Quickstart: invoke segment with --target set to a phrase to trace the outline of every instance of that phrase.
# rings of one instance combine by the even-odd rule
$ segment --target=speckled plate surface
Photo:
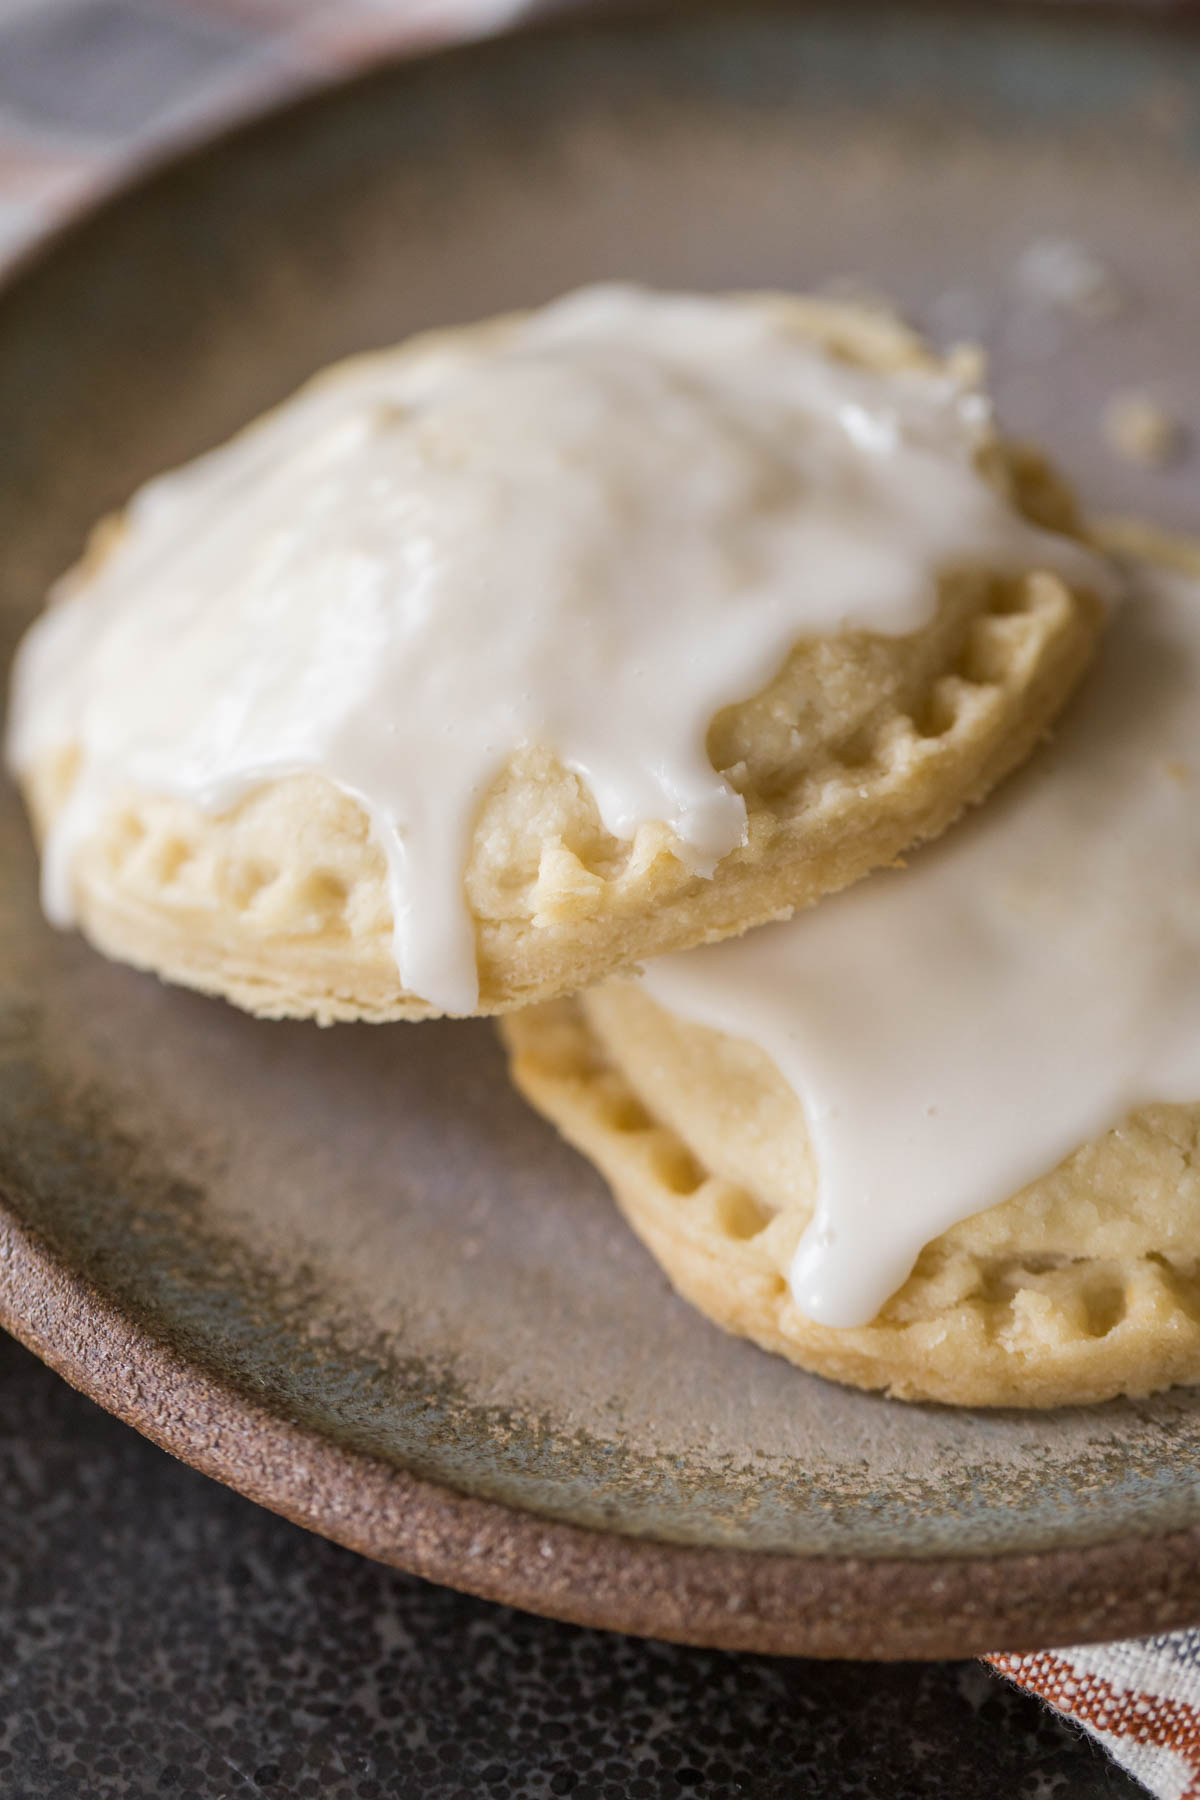
[[[1046,1415],[958,1413],[845,1393],[719,1335],[671,1295],[589,1171],[510,1093],[488,1024],[317,1028],[261,1023],[106,963],[39,919],[33,855],[14,795],[0,805],[0,1309],[12,1329],[77,1384],[182,1457],[318,1531],[446,1582],[564,1617],[681,1639],[813,1654],[941,1655],[1150,1629],[1200,1617],[1200,1396]],[[1176,29],[1075,15],[745,5],[575,22],[385,70],[278,115],[148,178],[41,252],[0,297],[0,618],[5,652],[94,517],[152,472],[213,442],[335,355],[614,275],[701,286],[854,282],[891,293],[939,337],[984,334],[1009,423],[1046,439],[1098,504],[1200,526],[1197,464],[1158,476],[1121,467],[1099,445],[1098,413],[1114,385],[1145,382],[1200,421],[1194,317],[1200,282],[1200,41]],[[1019,269],[1030,242],[1066,233],[1104,261],[1122,300],[1114,316],[1090,321],[1031,295]]]

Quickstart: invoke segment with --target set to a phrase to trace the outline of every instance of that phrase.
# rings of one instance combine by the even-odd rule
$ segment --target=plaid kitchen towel
[[[418,47],[498,29],[528,7],[528,0],[0,0],[0,259],[9,259],[51,221],[79,208],[149,151],[160,152],[403,46]]]
[[[526,8],[526,0],[0,0],[0,259],[10,258],[55,219],[87,202],[148,150],[165,148],[389,51],[499,29]],[[1200,1630],[1109,1645],[990,1657],[991,1666],[1088,1731],[1159,1800],[1200,1800]]]

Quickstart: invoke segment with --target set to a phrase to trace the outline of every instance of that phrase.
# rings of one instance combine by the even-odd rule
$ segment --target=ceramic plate
[[[562,1617],[698,1642],[852,1656],[944,1655],[1156,1628],[1200,1617],[1200,1399],[1187,1393],[1046,1416],[913,1407],[840,1390],[720,1335],[673,1297],[590,1171],[512,1094],[488,1023],[335,1028],[263,1023],[107,963],[39,918],[33,854],[15,796],[5,791],[0,822],[0,1264],[5,1322],[69,1379],[181,1457],[321,1533],[439,1580]],[[7,649],[94,519],[146,476],[213,443],[334,356],[613,276],[700,287],[850,283],[891,295],[940,339],[983,335],[1009,424],[1047,441],[1096,503],[1200,527],[1196,466],[1154,475],[1115,462],[1097,435],[1101,406],[1115,386],[1148,385],[1200,420],[1194,301],[1200,289],[1200,42],[1175,28],[1074,14],[741,5],[569,22],[379,71],[277,114],[145,178],[32,258],[0,300],[0,616]],[[1040,242],[1067,238],[1098,278],[1053,303]]]

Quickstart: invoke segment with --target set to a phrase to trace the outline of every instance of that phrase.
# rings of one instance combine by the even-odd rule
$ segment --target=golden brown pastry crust
[[[1045,571],[1007,578],[982,569],[947,575],[932,623],[904,639],[857,633],[800,643],[765,691],[715,717],[708,737],[711,758],[747,800],[749,839],[704,880],[676,857],[668,828],[648,823],[627,843],[607,834],[588,790],[544,748],[515,756],[483,803],[464,879],[476,931],[481,1013],[495,1012],[580,989],[652,956],[729,936],[807,905],[940,832],[1026,756],[1064,703],[1091,656],[1100,623],[1100,605]],[[105,953],[266,1015],[381,1020],[427,1017],[437,1009],[402,988],[394,961],[384,861],[358,803],[315,774],[268,783],[228,814],[213,818],[189,803],[133,792],[117,794],[77,858],[72,877],[77,915],[85,934]],[[944,366],[893,316],[864,307],[781,298],[771,301],[796,329],[842,357],[882,370]],[[1070,496],[1035,454],[995,444],[983,456],[989,474],[1030,518],[1067,531],[1076,528]],[[24,783],[33,818],[45,832],[69,793],[74,761],[70,752],[35,766]],[[103,557],[111,525],[90,554]]]
[[[927,1246],[908,1281],[866,1327],[840,1329],[817,1325],[796,1309],[785,1280],[795,1246],[811,1212],[815,1176],[800,1103],[762,1050],[668,1015],[629,983],[618,983],[592,994],[512,1014],[502,1025],[516,1085],[606,1176],[626,1217],[680,1293],[720,1326],[821,1375],[902,1398],[979,1406],[1044,1406],[1093,1402],[1200,1380],[1200,1106],[1147,1106],[1008,1201],[962,1222]]]

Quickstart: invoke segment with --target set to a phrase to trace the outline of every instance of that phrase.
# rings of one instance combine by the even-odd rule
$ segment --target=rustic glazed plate
[[[850,1656],[945,1655],[1161,1627],[1200,1617],[1200,1400],[1188,1394],[1044,1416],[911,1407],[839,1390],[721,1336],[672,1296],[593,1176],[511,1092],[488,1024],[335,1028],[262,1023],[109,964],[40,920],[27,827],[4,791],[0,896],[0,1267],[4,1321],[69,1379],[181,1457],[317,1531],[433,1578],[566,1618],[698,1642]],[[212,443],[333,356],[615,275],[683,285],[827,285],[835,276],[890,293],[940,337],[984,335],[1007,419],[1050,443],[1096,502],[1200,526],[1197,467],[1153,476],[1112,462],[1098,439],[1098,412],[1115,385],[1147,384],[1200,420],[1194,317],[1200,282],[1200,42],[1167,27],[985,9],[951,12],[747,6],[567,24],[381,71],[283,112],[145,179],[39,254],[0,298],[0,611],[6,652],[94,518],[151,473]],[[1052,299],[1041,240],[1066,237],[1097,263]]]

